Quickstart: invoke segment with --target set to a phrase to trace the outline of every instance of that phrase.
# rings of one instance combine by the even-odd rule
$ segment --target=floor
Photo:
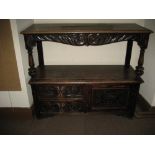
[[[129,119],[125,117],[109,114],[90,114],[86,113],[88,114],[77,114],[73,115],[69,114],[59,115],[51,117],[38,120],[39,119],[27,120],[0,120],[0,134],[3,135],[129,135],[146,135],[155,134],[155,118],[137,118]]]

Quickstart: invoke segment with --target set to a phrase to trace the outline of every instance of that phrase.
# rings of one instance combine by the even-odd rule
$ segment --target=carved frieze
[[[108,44],[118,42],[130,40],[136,41],[140,47],[142,47],[146,48],[147,46],[149,35],[149,34],[131,33],[59,33],[55,34],[55,33],[53,34],[36,34],[25,36],[26,43],[26,47],[30,47],[35,45],[36,41],[51,41],[66,44],[76,46],[95,46]]]

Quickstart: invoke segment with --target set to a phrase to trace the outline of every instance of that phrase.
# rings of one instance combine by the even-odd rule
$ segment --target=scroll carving
[[[33,50],[32,49],[34,45],[35,46],[37,41],[51,41],[60,43],[67,44],[75,46],[94,46],[107,44],[124,41],[133,40],[131,41],[136,41],[140,47],[146,49],[148,44],[149,34],[149,33],[109,33],[54,33],[52,34],[39,34],[25,35],[25,43],[27,51],[29,49]]]

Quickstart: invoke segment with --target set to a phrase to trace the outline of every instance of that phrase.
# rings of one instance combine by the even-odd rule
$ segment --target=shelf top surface
[[[136,24],[126,24],[128,23],[122,24],[124,23],[118,24],[119,23],[114,24],[110,23],[103,24],[99,23],[89,23],[77,24],[73,23],[71,24],[67,23],[69,24],[34,24],[29,27],[20,33],[25,35],[28,34],[45,34],[62,33],[152,33],[152,31],[146,28]]]
[[[76,65],[48,65],[50,66],[45,66],[41,68],[39,67],[37,67],[37,72],[36,77],[30,80],[30,84],[41,84],[60,83],[139,83],[143,82],[142,79],[136,80],[136,75],[134,70],[133,70],[131,66],[129,69],[125,69],[123,65]]]

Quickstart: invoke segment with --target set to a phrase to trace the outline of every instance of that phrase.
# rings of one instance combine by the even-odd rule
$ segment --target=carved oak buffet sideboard
[[[85,112],[102,111],[107,110],[113,112],[122,112],[129,117],[133,117],[134,115],[135,108],[140,85],[143,81],[141,77],[144,71],[143,65],[144,59],[144,52],[148,45],[149,36],[152,31],[140,26],[136,24],[34,24],[22,32],[21,32],[24,36],[26,48],[28,52],[29,67],[29,74],[31,78],[29,82],[31,86],[33,95],[35,111],[36,115],[38,118],[55,114],[67,112]],[[57,42],[74,46],[96,46],[119,42],[126,41],[127,43],[127,47],[125,61],[125,65],[44,65],[43,51],[42,42],[45,41]],[[140,52],[137,66],[135,70],[130,66],[130,60],[131,58],[133,41],[137,42],[140,48]],[[33,56],[33,47],[37,44],[39,66],[35,67]]]

